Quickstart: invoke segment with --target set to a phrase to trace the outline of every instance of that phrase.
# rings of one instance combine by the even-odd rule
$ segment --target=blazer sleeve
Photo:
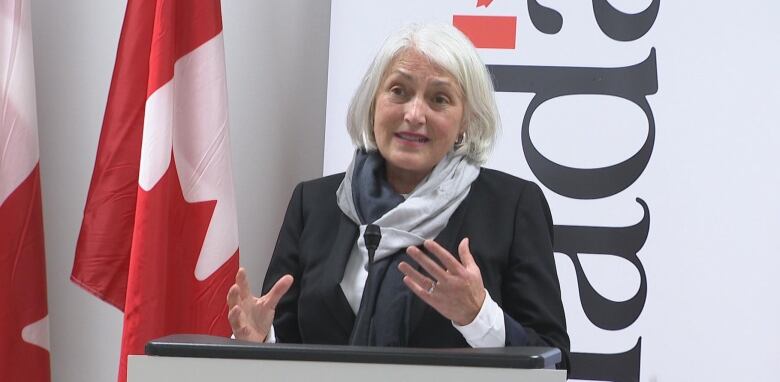
[[[303,184],[299,183],[294,190],[285,215],[271,260],[265,277],[262,289],[263,294],[267,293],[282,276],[289,274],[293,276],[294,280],[290,289],[280,300],[277,306],[273,323],[277,342],[300,343],[301,337],[298,325],[298,299],[300,292],[301,269],[300,262],[300,238],[303,227]]]
[[[530,182],[523,190],[515,211],[514,234],[506,276],[502,285],[503,305],[506,333],[506,346],[551,346],[559,348],[562,353],[562,360],[557,367],[568,370],[570,345],[566,327],[565,316],[561,300],[560,288],[553,253],[553,227],[550,209],[540,187]]]

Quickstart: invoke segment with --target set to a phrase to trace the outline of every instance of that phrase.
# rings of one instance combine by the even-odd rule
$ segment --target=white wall
[[[82,213],[90,180],[126,2],[119,1],[55,0],[33,0],[32,19],[36,73],[47,262],[53,382],[112,381],[116,379],[121,333],[121,313],[74,285],[69,280]],[[323,142],[327,74],[330,1],[302,0],[275,2],[244,0],[223,0],[223,10],[234,168],[239,212],[241,263],[251,270],[254,287],[259,287],[292,189],[298,181],[319,176],[322,171]]]

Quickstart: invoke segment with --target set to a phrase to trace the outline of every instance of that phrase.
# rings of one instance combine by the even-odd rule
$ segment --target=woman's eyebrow
[[[442,78],[436,78],[432,80],[431,85],[441,87],[455,87],[455,84],[450,79]]]
[[[410,81],[414,79],[414,78],[415,77],[405,70],[399,68],[395,68],[390,74],[394,74],[399,75],[405,79]]]
[[[454,81],[450,78],[442,76],[443,77],[434,77],[431,81],[430,85],[434,87],[441,88],[449,88],[459,90],[459,86],[456,85]],[[408,81],[415,81],[415,76],[411,74],[408,70],[401,68],[395,68],[389,73],[388,78],[392,77],[393,75],[397,75]]]

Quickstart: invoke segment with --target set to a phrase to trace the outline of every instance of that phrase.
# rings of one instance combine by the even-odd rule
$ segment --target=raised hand
[[[480,271],[470,251],[468,238],[463,238],[458,247],[460,262],[445,249],[433,240],[426,240],[423,245],[430,252],[441,262],[441,266],[426,255],[417,247],[411,246],[407,248],[407,252],[430,276],[425,276],[405,261],[399,264],[398,269],[405,274],[403,281],[415,294],[445,317],[461,326],[471,323],[480,311],[486,295]]]
[[[228,318],[235,338],[255,342],[264,342],[270,330],[275,313],[276,306],[281,298],[289,289],[293,282],[293,276],[285,275],[277,281],[268,293],[258,298],[252,294],[250,288],[245,269],[240,267],[236,275],[236,283],[229,289],[227,297],[228,309]]]

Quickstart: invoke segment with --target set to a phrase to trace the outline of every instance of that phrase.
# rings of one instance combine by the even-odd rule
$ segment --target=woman
[[[489,74],[468,39],[451,26],[428,25],[405,28],[388,39],[375,58],[350,104],[347,126],[357,151],[346,173],[301,183],[294,191],[266,277],[261,298],[253,296],[242,268],[228,294],[229,318],[235,337],[244,340],[392,346],[449,347],[555,346],[565,354],[559,367],[567,368],[569,344],[552,250],[552,223],[548,205],[538,185],[497,171],[480,168],[493,144],[499,120]],[[380,226],[382,238],[370,264],[364,234],[367,224]]]

